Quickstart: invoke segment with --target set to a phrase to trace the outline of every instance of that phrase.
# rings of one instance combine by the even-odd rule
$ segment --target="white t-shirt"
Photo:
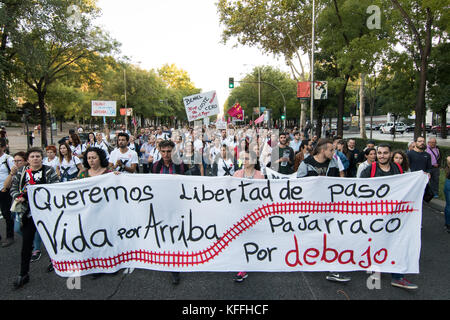
[[[72,151],[72,155],[76,157],[77,157],[81,156],[84,151],[86,151],[85,145],[81,145],[81,144],[76,147],[72,146],[70,146]]]
[[[43,166],[44,165],[51,167],[56,170],[56,168],[60,166],[60,162],[58,157],[54,156],[56,157],[51,161],[50,162],[48,157],[44,158],[43,162]]]
[[[168,140],[169,135],[167,133],[163,132],[161,133],[163,134],[156,134],[156,139],[159,139],[160,138],[164,140]]]
[[[202,147],[203,149],[203,141],[199,139],[196,139],[194,142],[193,147],[194,145],[194,150],[197,151],[199,151]]]
[[[129,168],[130,168],[132,164],[138,164],[138,157],[137,153],[129,148],[128,148],[127,152],[123,153],[121,152],[119,148],[113,150],[110,155],[109,162],[115,165],[118,160],[120,159],[125,166]],[[121,171],[120,167],[116,167],[116,171]]]
[[[214,161],[218,153],[219,155],[220,151],[220,147],[216,147],[214,146],[210,148],[209,152],[211,161]]]
[[[233,176],[235,171],[234,164],[232,160],[230,159],[225,160],[222,158],[220,158],[217,163],[218,167],[217,176],[222,176],[229,175]]]
[[[106,155],[106,158],[109,159],[110,154],[109,156],[108,148],[105,142],[102,141],[101,143],[95,142],[94,147],[99,148],[105,151]]]
[[[152,156],[153,158],[153,162],[151,163],[155,163],[161,159],[161,155],[158,149],[158,148],[154,147],[156,148],[154,148],[150,151],[149,156]],[[148,160],[148,157],[147,158]]]
[[[60,168],[60,171],[62,176],[66,173],[69,175],[71,175],[77,172],[78,170],[77,166],[79,165],[77,164],[81,164],[81,160],[78,157],[72,156],[72,158],[69,163],[65,158],[59,163],[58,164]]]
[[[13,157],[5,153],[0,158],[0,189],[4,188],[3,187],[3,185],[8,176],[10,171],[8,169],[6,165],[6,161],[10,169],[14,166],[14,162]]]

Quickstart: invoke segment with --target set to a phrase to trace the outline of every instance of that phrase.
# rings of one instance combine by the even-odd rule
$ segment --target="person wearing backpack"
[[[6,180],[11,173],[11,169],[14,165],[13,157],[12,157],[6,153],[7,144],[5,139],[0,139],[0,182],[1,186],[0,197],[0,207],[1,211],[6,223],[6,240],[1,245],[1,247],[8,247],[14,243],[14,220],[11,214],[12,199],[9,193],[9,189],[5,188],[4,185]],[[1,235],[0,238],[1,241]]]
[[[370,166],[363,170],[360,177],[363,178],[368,178],[388,176],[399,174],[404,174],[403,169],[400,164],[391,161],[392,152],[390,144],[380,144],[377,149],[377,161],[372,163]],[[413,290],[418,288],[418,286],[406,280],[403,274],[394,274],[393,272],[392,277],[391,285],[397,287]]]

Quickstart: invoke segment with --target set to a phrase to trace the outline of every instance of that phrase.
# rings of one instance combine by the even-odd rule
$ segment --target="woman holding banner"
[[[80,172],[78,179],[82,179],[92,177],[94,177],[113,172],[117,175],[121,173],[118,171],[114,171],[109,168],[109,164],[106,153],[103,149],[98,148],[94,147],[90,147],[85,151],[83,158],[83,164],[85,169]],[[93,279],[97,279],[103,275],[102,273],[97,273],[92,275]],[[115,275],[118,271],[114,273]]]
[[[258,170],[260,169],[256,154],[252,151],[249,150],[249,147],[247,143],[245,150],[243,160],[243,168],[239,170],[234,173],[233,177],[248,179],[264,179],[264,175]],[[241,271],[235,276],[234,281],[237,282],[241,282],[249,276],[245,271]]]
[[[14,282],[14,287],[19,288],[29,282],[29,273],[30,261],[32,254],[33,242],[36,231],[35,224],[31,215],[27,194],[27,186],[37,184],[48,184],[58,182],[58,177],[54,169],[43,164],[43,151],[39,148],[31,148],[27,153],[27,157],[28,165],[21,168],[14,177],[12,183],[10,193],[14,201],[14,211],[21,215],[21,222],[23,238],[21,254],[21,264],[20,273]],[[52,270],[51,262],[48,269]]]
[[[89,177],[93,177],[105,174],[112,172],[109,167],[109,164],[104,150],[99,148],[91,147],[86,150],[86,151],[83,157],[83,165],[85,169],[80,172],[78,179],[88,178]]]

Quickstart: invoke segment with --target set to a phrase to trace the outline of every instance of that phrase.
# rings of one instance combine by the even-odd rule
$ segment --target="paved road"
[[[401,142],[409,142],[414,141],[414,132],[401,134],[397,133],[394,141]],[[439,146],[443,146],[450,147],[450,139],[443,139],[440,137],[430,133],[427,133],[426,137],[427,141],[430,137],[436,138],[437,144]],[[377,140],[393,141],[393,135],[387,134],[383,134],[378,131],[373,131],[372,139]],[[361,136],[359,132],[353,132],[346,131],[344,134],[344,138],[348,138],[353,137],[360,138]],[[366,132],[368,138],[370,138],[370,131]]]
[[[0,293],[0,300],[28,300],[32,299],[45,300],[103,300],[107,299],[120,300],[276,300],[409,300],[450,300],[450,292],[448,288],[450,277],[448,270],[450,263],[450,235],[443,230],[444,218],[442,213],[428,205],[424,205],[421,255],[420,264],[421,274],[409,276],[410,280],[419,286],[418,290],[412,291],[391,287],[389,274],[383,274],[381,278],[381,289],[368,290],[366,283],[369,275],[364,272],[352,272],[352,282],[345,284],[332,283],[325,280],[325,273],[297,273],[253,273],[242,283],[232,282],[233,273],[183,273],[181,283],[177,286],[172,286],[169,273],[137,269],[130,275],[120,273],[114,276],[109,275],[93,280],[91,276],[82,277],[80,283],[81,289],[68,290],[66,278],[62,278],[53,273],[44,272],[48,262],[48,256],[44,253],[40,260],[31,264],[31,281],[25,287],[18,290],[13,289],[12,282],[19,269],[21,240],[19,236],[13,245],[7,248],[0,248],[0,282],[2,286]],[[0,220],[0,234],[5,235],[4,220]]]

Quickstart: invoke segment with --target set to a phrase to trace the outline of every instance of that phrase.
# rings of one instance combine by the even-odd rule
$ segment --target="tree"
[[[390,0],[393,6],[396,10],[397,15],[392,15],[395,24],[397,36],[397,40],[405,46],[411,48],[413,52],[413,58],[418,66],[419,74],[418,80],[419,80],[415,106],[415,127],[414,136],[415,138],[421,135],[422,125],[426,110],[425,98],[426,94],[429,60],[433,44],[437,38],[443,37],[444,39],[448,39],[448,18],[449,20],[448,5],[444,5],[445,1],[437,0],[420,1],[418,0]],[[425,124],[422,129],[425,130]]]
[[[11,45],[11,37],[14,37],[19,26],[19,22],[23,19],[25,13],[28,11],[32,4],[31,0],[9,0],[1,2],[0,11],[0,91],[0,104],[2,108],[8,109],[15,105],[13,98],[14,93],[14,80],[13,73],[15,69],[13,60],[16,54],[15,50]]]
[[[379,81],[378,100],[382,105],[382,110],[386,113],[393,113],[406,118],[411,114],[413,107],[418,86],[413,64],[415,63],[411,60],[406,52],[398,53],[393,51],[389,56],[389,64],[385,64],[384,68],[380,71]]]
[[[63,78],[76,71],[82,69],[91,61],[97,59],[99,55],[110,52],[119,45],[110,39],[102,30],[92,24],[99,11],[91,0],[79,0],[75,2],[80,13],[76,26],[70,23],[73,12],[69,12],[69,3],[55,0],[44,0],[37,2],[33,1],[29,9],[20,20],[20,26],[10,37],[11,45],[15,53],[14,59],[15,71],[15,76],[26,84],[36,95],[40,109],[42,134],[41,139],[42,146],[47,146],[47,112],[45,100],[50,85],[59,79]]]
[[[388,33],[389,27],[388,23],[383,23],[383,27],[379,29],[369,29],[366,22],[368,18],[367,9],[374,1],[362,0],[324,0],[321,4],[323,8],[320,12],[317,23],[318,41],[318,63],[326,64],[328,68],[333,70],[335,84],[337,89],[338,99],[337,110],[338,108],[337,134],[343,136],[343,118],[345,106],[347,86],[350,80],[355,80],[362,72],[367,73],[373,65],[375,60],[373,56],[378,56],[386,48],[386,42],[385,37]]]
[[[166,64],[157,70],[160,77],[165,84],[167,89],[161,100],[160,110],[158,112],[158,116],[172,116],[182,120],[187,120],[187,117],[183,101],[183,97],[193,95],[201,92],[200,88],[196,88],[189,75],[186,71],[178,67],[174,64]],[[163,107],[166,112],[162,112]]]

